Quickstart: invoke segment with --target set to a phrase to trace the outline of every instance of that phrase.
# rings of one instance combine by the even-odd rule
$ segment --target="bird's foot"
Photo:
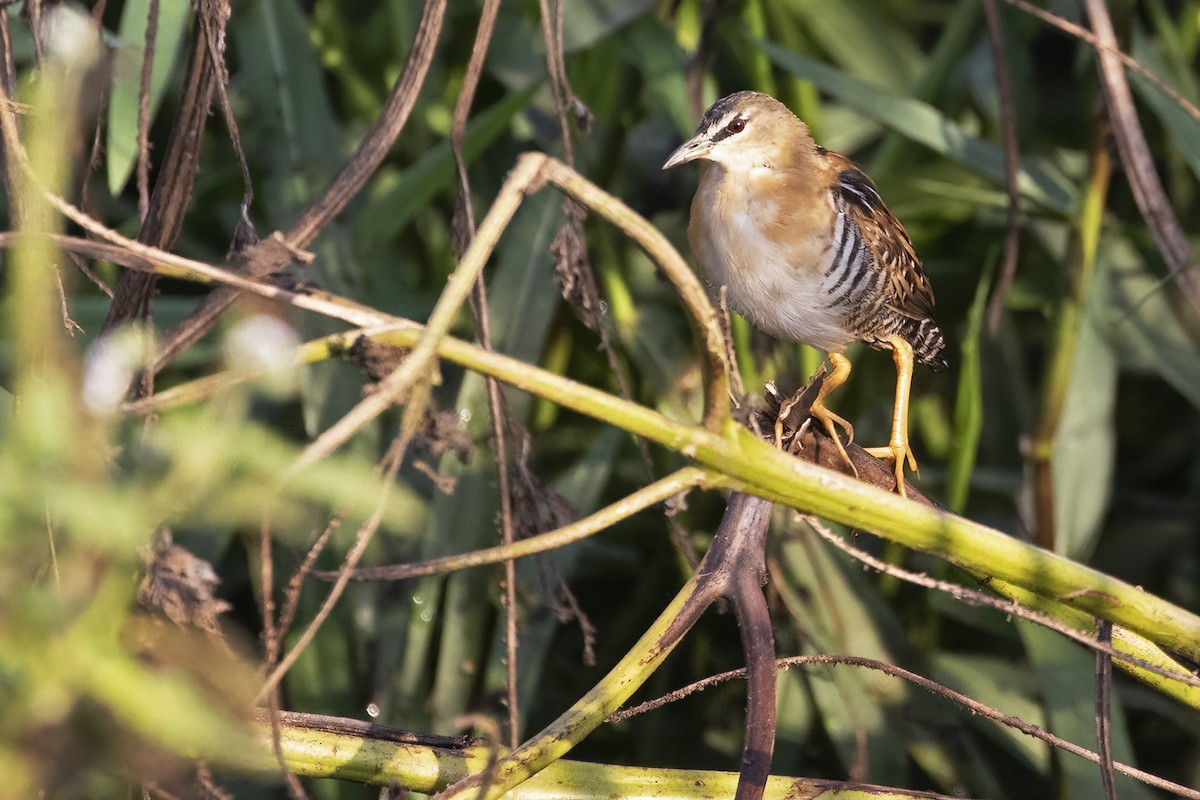
[[[850,469],[853,475],[857,478],[858,473],[842,442],[837,428],[840,427],[845,432],[847,444],[852,443],[854,434],[852,425],[848,421],[831,411],[822,403],[818,401],[812,405],[810,412],[811,417],[821,422],[826,432],[835,445],[843,461]]]
[[[804,391],[802,390],[787,398],[780,398],[774,382],[769,382],[766,389],[779,400],[779,408],[776,414],[774,425],[774,444],[777,449],[784,450],[783,443],[788,434],[788,424],[796,424],[791,418],[797,407],[804,401]],[[805,430],[809,419],[807,416],[799,428],[794,428],[791,433],[791,442],[787,449],[791,452],[795,452],[800,445],[800,438]]]
[[[904,468],[906,463],[910,470],[919,475],[918,466],[914,455],[908,445],[907,441],[902,439],[894,439],[887,446],[864,448],[866,452],[877,459],[893,461],[898,495],[907,498]]]

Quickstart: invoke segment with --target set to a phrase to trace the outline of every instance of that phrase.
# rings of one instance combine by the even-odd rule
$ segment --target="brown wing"
[[[902,225],[883,201],[875,185],[865,173],[845,157],[828,151],[825,157],[836,160],[838,189],[861,233],[864,241],[879,265],[888,271],[890,278],[888,303],[898,313],[916,320],[932,318],[934,298],[932,289],[910,239]]]

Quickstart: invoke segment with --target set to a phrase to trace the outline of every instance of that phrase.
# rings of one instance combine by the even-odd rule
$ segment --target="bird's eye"
[[[738,117],[729,122],[726,127],[726,131],[731,134],[736,134],[741,132],[745,127],[746,122],[744,118]]]

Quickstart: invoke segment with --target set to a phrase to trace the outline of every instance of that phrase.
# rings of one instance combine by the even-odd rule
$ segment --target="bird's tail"
[[[948,362],[944,352],[946,344],[942,333],[936,322],[930,318],[918,320],[911,320],[911,324],[906,326],[901,335],[912,346],[916,362],[929,366],[935,372],[948,368]]]

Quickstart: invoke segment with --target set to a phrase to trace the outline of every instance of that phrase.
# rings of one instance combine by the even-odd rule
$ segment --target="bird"
[[[933,318],[934,294],[911,239],[865,172],[845,156],[816,144],[805,123],[777,99],[760,92],[742,91],[721,98],[706,111],[695,134],[670,154],[662,169],[699,161],[700,181],[691,206],[688,236],[693,255],[713,288],[723,288],[729,306],[760,329],[779,339],[797,341],[825,350],[831,366],[810,413],[823,425],[845,462],[854,469],[837,432],[839,426],[852,442],[853,426],[825,406],[826,396],[849,378],[852,364],[843,351],[856,340],[893,353],[897,377],[889,443],[866,451],[873,456],[893,462],[898,494],[906,497],[904,466],[918,470],[908,437],[908,406],[914,362],[939,370],[947,367],[944,336]]]

